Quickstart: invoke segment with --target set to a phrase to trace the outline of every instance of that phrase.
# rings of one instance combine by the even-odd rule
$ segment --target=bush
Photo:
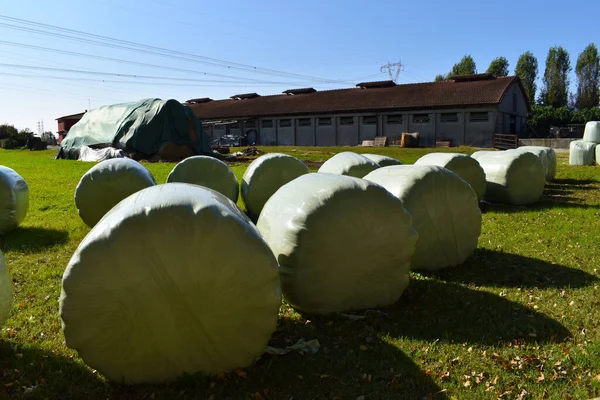
[[[12,139],[4,139],[0,140],[0,147],[2,147],[4,149],[14,149],[19,147],[19,143],[16,140]]]

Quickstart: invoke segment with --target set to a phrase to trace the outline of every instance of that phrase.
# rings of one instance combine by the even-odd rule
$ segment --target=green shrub
[[[2,147],[4,149],[14,149],[18,147],[19,147],[19,143],[16,140],[12,139],[3,139],[1,140],[0,141],[0,147]]]

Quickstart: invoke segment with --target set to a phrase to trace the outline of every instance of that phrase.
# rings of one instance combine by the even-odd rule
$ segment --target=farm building
[[[67,134],[71,127],[77,123],[83,116],[85,112],[81,113],[63,116],[56,119],[58,126],[58,144],[60,144]]]
[[[420,145],[433,146],[440,141],[448,142],[452,145],[491,146],[494,133],[509,133],[518,134],[523,132],[528,112],[530,107],[519,77],[497,77],[487,74],[455,76],[447,81],[397,85],[392,81],[358,83],[357,88],[320,91],[310,88],[286,90],[282,94],[265,96],[254,93],[237,95],[225,100],[213,100],[209,98],[192,99],[187,102],[204,125],[213,141],[225,135],[247,135],[249,144],[270,145],[322,146],[355,146],[379,136],[386,136],[391,143],[399,141],[403,132],[420,132]]]

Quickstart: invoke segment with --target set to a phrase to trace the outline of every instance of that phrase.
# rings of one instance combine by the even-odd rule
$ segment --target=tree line
[[[11,125],[3,124],[0,127],[0,147],[4,149],[8,149],[23,148],[28,145],[28,143],[34,136],[33,132],[27,128],[20,130]],[[41,140],[48,145],[55,145],[57,141],[54,135],[50,131],[42,133]]]
[[[569,75],[572,69],[569,53],[561,46],[550,47],[546,58],[544,73],[542,77],[542,86],[538,92],[537,81],[539,69],[537,59],[529,50],[520,55],[513,73],[520,78],[527,96],[533,109],[529,124],[531,128],[538,132],[546,130],[551,125],[565,125],[569,123],[584,123],[590,120],[600,120],[600,55],[596,45],[591,42],[578,56],[575,68],[577,83],[576,93],[569,93],[570,82]],[[456,75],[478,74],[475,60],[468,54],[455,64],[447,75],[437,75],[434,80],[439,81],[446,80]],[[486,72],[495,76],[509,76],[509,61],[503,56],[493,59]]]

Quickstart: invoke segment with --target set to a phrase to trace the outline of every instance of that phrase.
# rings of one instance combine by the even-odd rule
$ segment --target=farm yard
[[[541,201],[528,207],[482,204],[482,230],[476,253],[462,265],[437,272],[411,273],[411,283],[398,302],[391,307],[354,313],[323,316],[299,313],[284,302],[270,346],[280,348],[317,339],[321,348],[281,355],[264,354],[252,367],[210,377],[189,376],[167,385],[116,385],[85,365],[76,352],[66,347],[57,308],[63,272],[74,252],[89,230],[79,217],[73,199],[76,184],[93,164],[68,160],[54,160],[55,151],[1,151],[0,164],[15,169],[29,184],[30,206],[26,220],[18,229],[0,238],[1,246],[13,283],[13,310],[0,335],[0,398],[23,398],[268,399],[445,399],[493,398],[512,399],[584,399],[600,396],[600,292],[600,251],[597,244],[600,227],[600,177],[598,167],[568,166],[568,154],[559,153],[556,179],[546,185]],[[433,150],[472,154],[476,149],[465,147],[448,149],[260,147],[262,153],[283,152],[304,161],[313,172],[339,151],[371,152],[394,157],[408,165]],[[164,183],[174,163],[144,163],[159,184]],[[240,180],[251,159],[229,163]]]

